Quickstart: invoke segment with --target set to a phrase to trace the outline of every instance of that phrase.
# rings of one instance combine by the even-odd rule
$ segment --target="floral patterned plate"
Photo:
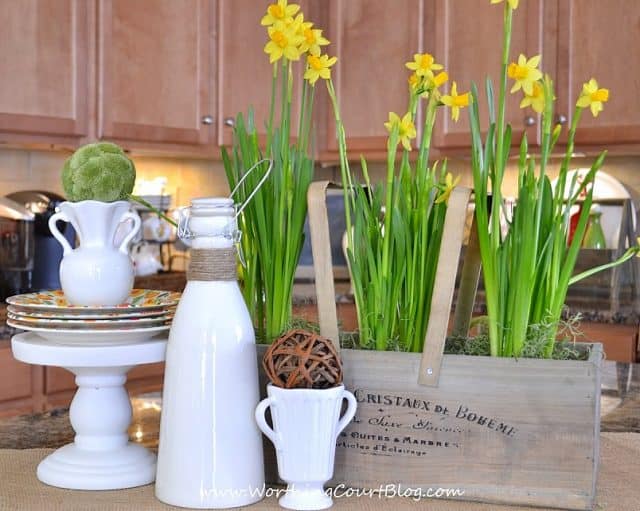
[[[82,328],[87,329],[110,328],[125,328],[130,327],[141,328],[149,326],[158,326],[164,324],[172,319],[173,314],[166,314],[159,316],[148,318],[102,319],[50,319],[36,318],[20,314],[14,314],[9,312],[7,316],[12,321],[22,324],[28,324],[36,327],[53,328]]]
[[[110,319],[114,320],[118,319],[137,318],[149,318],[161,316],[175,311],[175,306],[168,308],[145,310],[131,310],[124,308],[115,312],[101,312],[95,313],[79,311],[74,313],[75,309],[70,309],[62,311],[52,310],[42,310],[25,308],[12,305],[7,306],[7,312],[11,313],[18,316],[26,316],[33,318],[59,320],[71,319],[75,320],[84,319]]]
[[[6,302],[11,305],[30,310],[91,313],[111,313],[125,310],[129,312],[164,309],[177,305],[182,293],[159,290],[133,289],[128,299],[122,304],[115,306],[79,306],[69,304],[61,290],[47,291],[17,295],[7,298]]]

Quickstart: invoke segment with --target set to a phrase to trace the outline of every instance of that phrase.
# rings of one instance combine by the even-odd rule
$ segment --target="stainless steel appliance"
[[[31,289],[31,278],[34,262],[35,245],[34,240],[34,231],[35,215],[19,203],[6,198],[0,197],[0,299],[4,300],[8,296],[19,293],[25,292]]]
[[[34,251],[32,272],[30,282],[30,290],[60,289],[59,268],[63,255],[63,250],[61,245],[53,236],[48,226],[49,219],[56,211],[57,206],[65,200],[62,196],[52,192],[38,191],[22,191],[9,194],[7,198],[21,205],[34,215],[34,226],[33,230],[34,242]],[[67,239],[72,247],[75,243],[75,232],[71,225],[64,222],[58,222],[58,229]]]

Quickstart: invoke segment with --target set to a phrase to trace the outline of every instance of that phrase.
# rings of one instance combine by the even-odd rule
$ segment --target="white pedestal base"
[[[123,489],[148,484],[155,480],[156,456],[142,446],[128,441],[127,429],[131,421],[132,411],[130,402],[125,386],[126,374],[133,366],[165,360],[166,339],[152,340],[136,344],[107,346],[78,346],[56,345],[31,333],[14,336],[12,346],[14,357],[18,360],[29,363],[64,367],[75,374],[78,388],[70,407],[70,422],[76,434],[74,442],[57,450],[42,461],[37,470],[38,479],[46,484],[69,489],[92,490]]]
[[[42,461],[37,468],[37,476],[39,480],[48,485],[64,488],[86,490],[100,490],[128,488],[152,483],[155,479],[156,461],[155,455],[140,445],[129,443],[117,450],[98,452],[80,449],[75,443],[66,445],[57,450]]]

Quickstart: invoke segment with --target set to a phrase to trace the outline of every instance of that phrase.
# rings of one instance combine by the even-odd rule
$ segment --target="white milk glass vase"
[[[167,348],[155,493],[158,499],[171,505],[194,508],[225,508],[249,505],[261,499],[264,485],[263,449],[261,436],[254,420],[254,411],[259,399],[258,367],[253,326],[236,278],[236,243],[238,239],[235,208],[232,200],[224,198],[194,199],[181,220],[180,235],[189,238],[191,243],[191,259],[187,277],[188,281],[174,317]]]
[[[255,412],[255,418],[262,432],[271,440],[276,450],[278,470],[281,479],[288,483],[286,494],[280,498],[279,503],[282,507],[295,510],[316,510],[325,509],[332,506],[332,498],[324,491],[324,484],[333,477],[336,443],[339,433],[348,425],[355,415],[357,404],[355,397],[341,385],[326,389],[284,389],[269,383],[267,387],[268,397],[260,402]],[[273,429],[266,423],[265,414],[267,407],[271,412]],[[344,415],[340,418],[344,398],[349,402]]]
[[[59,211],[49,218],[49,230],[63,247],[63,257],[60,267],[60,276],[61,286],[67,300],[74,305],[101,306],[114,306],[122,303],[129,297],[134,281],[134,270],[133,263],[128,251],[129,244],[140,229],[141,223],[140,217],[129,210],[130,204],[126,201],[104,202],[91,200],[76,202],[63,202],[59,207]],[[72,224],[80,240],[80,246],[74,249],[60,232],[56,225],[58,221],[64,221]],[[116,247],[114,240],[117,228],[125,220],[133,220],[133,228]]]

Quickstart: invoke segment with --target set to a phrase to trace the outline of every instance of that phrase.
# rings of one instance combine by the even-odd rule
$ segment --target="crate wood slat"
[[[346,387],[356,394],[359,405],[354,420],[337,439],[334,483],[353,487],[378,488],[382,485],[401,483],[405,488],[458,488],[464,492],[458,499],[485,502],[580,510],[593,510],[599,456],[601,344],[592,344],[588,361],[570,361],[441,355],[446,329],[440,338],[426,337],[426,354],[342,349]],[[335,340],[338,332],[325,200],[328,182],[312,186],[309,211],[313,246],[315,276],[321,332]],[[466,252],[460,292],[460,310],[456,309],[456,332],[466,334],[478,281],[479,259],[473,236]],[[437,386],[426,386],[418,382],[425,355],[429,363],[440,368]],[[434,310],[429,323],[448,324],[449,309]],[[444,231],[443,245],[462,235],[458,232]],[[449,293],[436,290],[434,301],[446,302]],[[442,280],[448,283],[456,278],[456,264]],[[460,253],[457,249],[447,255],[457,262]],[[428,349],[432,342],[440,349],[438,356]],[[268,474],[275,468],[268,462]],[[273,459],[268,451],[264,459]]]
[[[584,510],[593,508],[599,449],[599,414],[601,345],[595,345],[588,362],[498,358],[444,355],[438,388],[421,386],[415,379],[420,363],[420,355],[395,352],[383,353],[355,350],[342,350],[346,387],[356,395],[359,405],[355,420],[338,438],[334,483],[347,482],[350,486],[373,488],[399,482],[412,488],[459,488],[464,491],[463,500]]]

